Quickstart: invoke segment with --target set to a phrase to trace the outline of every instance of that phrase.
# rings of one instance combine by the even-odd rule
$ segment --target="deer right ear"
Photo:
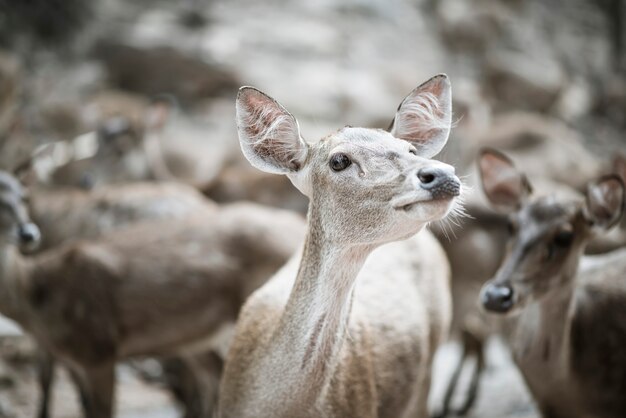
[[[394,137],[408,141],[415,146],[419,155],[425,158],[430,158],[438,154],[447,142],[451,127],[452,110],[451,91],[450,81],[444,73],[433,77],[415,89],[402,101],[388,130]]]
[[[272,98],[252,87],[242,87],[239,91],[236,102],[236,118],[240,144],[244,155],[254,167],[267,172],[279,174],[292,174],[299,171],[305,163],[309,149],[307,143],[301,138],[298,124],[296,120],[285,108]]]
[[[594,228],[606,230],[618,223],[624,211],[625,187],[623,181],[616,175],[609,175],[602,178],[588,186],[585,205],[583,209],[583,213],[586,219],[591,223]]]
[[[613,173],[619,176],[626,185],[626,154],[622,153],[618,153],[613,160]]]
[[[532,188],[525,175],[517,170],[513,163],[507,156],[493,149],[484,149],[480,152],[479,161],[479,169],[482,186],[486,196],[492,205],[497,209],[502,211],[509,212],[519,209],[531,193]]]

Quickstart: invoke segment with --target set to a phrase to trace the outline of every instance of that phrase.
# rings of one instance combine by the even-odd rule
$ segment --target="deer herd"
[[[346,126],[313,143],[303,139],[297,119],[275,100],[253,87],[241,87],[236,100],[236,126],[243,155],[256,170],[187,164],[184,151],[178,155],[194,174],[184,181],[168,167],[168,153],[161,142],[164,120],[162,103],[149,104],[139,121],[109,118],[98,127],[99,150],[93,157],[64,165],[49,177],[52,185],[37,184],[30,178],[38,157],[14,171],[0,171],[0,312],[20,325],[36,341],[41,353],[39,418],[49,417],[55,363],[68,369],[78,391],[86,418],[111,418],[115,413],[115,367],[118,362],[144,357],[157,358],[176,379],[166,379],[183,404],[186,417],[356,417],[427,417],[435,352],[451,335],[458,335],[464,352],[437,413],[441,416],[467,413],[477,397],[488,336],[499,334],[506,342],[543,418],[626,417],[626,293],[625,159],[616,155],[614,167],[593,172],[582,191],[541,169],[521,172],[507,155],[490,147],[478,152],[476,185],[481,185],[489,207],[459,179],[453,166],[434,159],[446,145],[453,123],[451,85],[447,75],[437,75],[415,89],[402,101],[388,130]],[[451,405],[465,361],[475,356],[476,367],[460,409]],[[290,193],[293,187],[308,199],[307,218],[302,216],[304,198]],[[140,161],[140,172],[124,170],[130,161]],[[229,185],[238,187],[236,199],[228,196]],[[241,197],[258,202],[234,202]]]

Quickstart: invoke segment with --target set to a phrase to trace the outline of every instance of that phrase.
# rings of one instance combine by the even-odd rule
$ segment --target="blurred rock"
[[[115,87],[150,96],[164,93],[173,94],[183,105],[189,105],[200,99],[222,95],[234,95],[240,84],[232,72],[218,66],[210,64],[199,59],[185,55],[177,50],[169,47],[140,47],[116,41],[101,41],[95,47],[93,52],[95,57],[103,62],[108,72],[108,77],[111,84]]]
[[[604,77],[601,90],[599,96],[594,104],[594,109],[595,113],[607,117],[622,127],[626,127],[626,79],[617,75]]]
[[[519,108],[546,112],[554,105],[566,83],[566,75],[557,61],[546,57],[539,58],[523,53],[498,51],[489,54],[485,64],[485,80],[484,85],[488,95],[512,108]]]
[[[0,136],[4,135],[9,128],[13,120],[18,103],[18,98],[21,88],[20,81],[20,64],[16,57],[11,54],[7,51],[0,51]]]
[[[15,372],[11,370],[11,369],[4,361],[0,361],[0,390],[5,390],[14,386],[15,386]]]
[[[437,3],[437,16],[442,38],[447,46],[453,51],[474,52],[480,52],[486,50],[491,41],[500,37],[506,23],[507,14],[500,4],[494,1],[477,5],[473,2],[458,0],[444,0]]]
[[[568,84],[566,88],[561,93],[555,107],[556,114],[566,121],[573,121],[589,113],[593,105],[592,91],[588,83],[581,77],[579,77]]]
[[[95,2],[91,0],[40,0],[20,1],[0,0],[0,9],[2,16],[2,23],[0,27],[0,44],[7,45],[36,46],[64,46],[92,19]],[[32,49],[23,48],[25,53],[33,53]]]
[[[588,182],[600,174],[602,170],[603,163],[582,145],[584,141],[577,132],[571,129],[557,119],[531,113],[521,112],[510,112],[494,118],[491,128],[487,131],[473,139],[473,144],[478,148],[486,146],[506,152],[531,179],[535,178],[539,180],[553,180],[567,185],[579,190],[583,190]]]

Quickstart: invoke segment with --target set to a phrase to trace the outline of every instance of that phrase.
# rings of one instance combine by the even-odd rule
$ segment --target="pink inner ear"
[[[247,135],[255,140],[259,139],[259,135],[267,131],[274,121],[281,114],[275,110],[276,104],[267,98],[266,98],[255,92],[246,95],[243,101],[244,108],[247,113],[245,127]]]
[[[525,185],[522,176],[512,164],[510,161],[504,160],[500,156],[489,154],[483,154],[480,160],[480,168],[482,176],[483,189],[492,203],[497,205],[516,206],[520,203],[526,191],[524,189]]]
[[[626,183],[626,155],[619,153],[615,158],[613,162],[613,170],[614,174],[617,174],[622,180],[622,181]]]
[[[451,113],[449,95],[446,91],[447,79],[443,77],[435,77],[414,90],[402,103],[397,113],[392,132],[396,137],[413,142],[418,147],[435,147],[439,144],[432,142],[440,138],[443,142],[439,145],[444,145],[450,125]]]

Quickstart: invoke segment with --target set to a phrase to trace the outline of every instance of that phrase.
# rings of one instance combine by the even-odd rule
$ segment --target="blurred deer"
[[[155,356],[177,355],[197,363],[209,349],[223,356],[228,345],[230,332],[240,307],[247,296],[262,283],[292,254],[303,234],[303,223],[298,216],[249,204],[226,206],[210,216],[199,215],[178,221],[148,222],[110,234],[96,242],[80,241],[30,257],[21,256],[19,249],[35,245],[39,239],[39,230],[29,219],[22,188],[15,178],[3,172],[0,176],[0,273],[0,311],[20,324],[45,348],[70,369],[78,380],[87,417],[110,417],[113,412],[114,366],[118,360],[144,355]],[[207,388],[206,410],[209,415],[217,387]]]
[[[459,362],[455,369],[446,391],[439,416],[445,416],[452,412],[458,415],[464,415],[472,408],[478,395],[482,375],[485,365],[485,350],[488,337],[499,332],[499,321],[484,315],[477,302],[480,291],[487,277],[493,277],[504,258],[507,238],[507,216],[484,206],[483,200],[474,194],[465,205],[465,210],[468,216],[461,225],[432,225],[431,229],[439,239],[450,261],[452,273],[452,291],[454,307],[452,330],[460,339],[462,352]],[[604,234],[592,236],[585,253],[596,254],[604,253],[626,246],[626,222],[622,219],[620,225]],[[557,194],[562,199],[580,199],[580,192],[564,184],[553,182],[537,176],[533,176],[533,194],[537,197]],[[459,406],[453,408],[452,401],[455,392],[459,391],[458,383],[462,370],[473,363],[469,386]],[[626,158],[622,155],[615,155],[611,169],[602,171],[620,176],[622,180],[626,180]]]
[[[239,158],[232,158],[230,143],[220,143],[207,137],[207,129],[199,130],[192,121],[180,116],[171,117],[175,107],[167,97],[156,98],[151,105],[137,96],[115,92],[106,92],[95,96],[82,113],[85,125],[96,128],[97,153],[89,158],[71,159],[54,170],[51,176],[51,184],[76,186],[90,190],[106,184],[152,180],[184,183],[201,190],[212,199],[220,203],[228,203],[245,200],[306,213],[307,201],[306,197],[294,190],[287,178],[269,175],[253,169]],[[208,113],[215,111],[212,134],[221,139],[228,139],[231,133],[219,126],[224,114],[221,104],[217,102]]]
[[[445,217],[453,208],[462,187],[451,166],[429,159],[444,147],[451,125],[451,87],[446,75],[438,75],[412,91],[401,103],[390,131],[345,127],[312,145],[301,139],[297,120],[273,99],[253,88],[242,87],[237,98],[237,120],[242,151],[252,165],[264,171],[287,175],[296,187],[310,198],[307,234],[303,250],[247,301],[238,321],[235,338],[228,355],[220,395],[220,417],[371,417],[427,416],[431,363],[435,350],[446,336],[450,314],[447,260],[432,236],[425,231],[413,237],[427,223]]]
[[[27,204],[33,220],[39,227],[42,233],[42,241],[38,250],[54,248],[73,240],[98,238],[112,231],[140,223],[161,220],[181,220],[191,216],[213,216],[218,210],[217,206],[207,199],[194,188],[177,183],[131,183],[124,185],[108,185],[89,191],[71,188],[60,188],[50,189],[33,186],[27,192]],[[42,394],[39,416],[45,418],[49,416],[50,391],[53,380],[54,361],[48,353],[43,352],[39,364],[40,385]],[[189,398],[183,395],[181,399],[187,409],[192,408]],[[168,376],[168,384],[171,377],[178,381],[183,378],[179,376]]]
[[[76,186],[89,189],[105,184],[152,180],[185,183],[202,190],[210,185],[221,169],[230,151],[230,144],[212,140],[211,135],[221,139],[230,135],[224,128],[223,118],[224,110],[217,104],[210,110],[217,114],[204,119],[210,120],[220,119],[218,123],[214,122],[209,126],[202,126],[179,115],[171,117],[175,110],[175,100],[167,96],[158,96],[150,103],[132,95],[114,92],[107,92],[94,97],[82,112],[85,125],[94,128],[98,147],[95,155],[88,158],[72,159],[54,170],[51,176],[53,184]],[[207,131],[213,132],[208,136]]]
[[[483,188],[491,204],[497,209],[509,214],[510,237],[505,258],[494,277],[482,289],[481,302],[486,311],[511,317],[503,330],[517,364],[544,417],[622,417],[626,408],[626,359],[623,355],[623,348],[626,343],[626,249],[600,256],[590,257],[583,256],[584,247],[594,235],[607,231],[618,223],[624,209],[624,183],[615,175],[604,177],[589,184],[585,199],[565,199],[554,196],[532,199],[530,183],[505,155],[487,149],[481,154],[480,163]]]

